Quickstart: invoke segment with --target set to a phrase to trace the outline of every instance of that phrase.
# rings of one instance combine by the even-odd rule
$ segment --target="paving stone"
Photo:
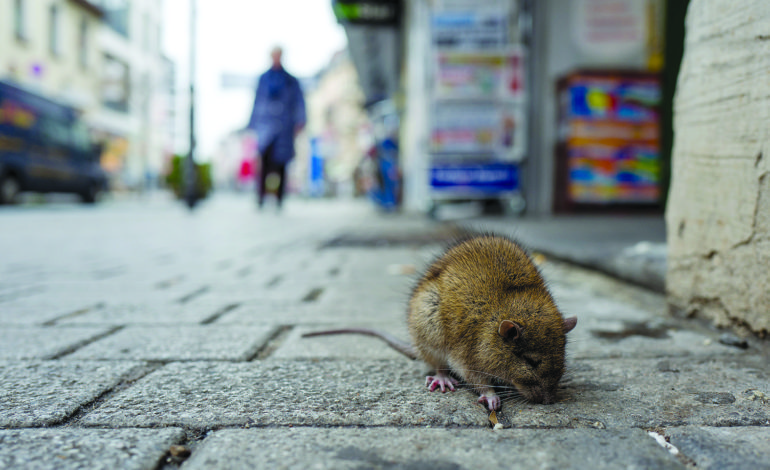
[[[104,426],[186,426],[200,428],[240,425],[310,425],[317,426],[340,425],[372,426],[395,425],[487,425],[487,413],[476,402],[476,397],[465,391],[441,394],[427,392],[424,376],[419,365],[406,359],[382,361],[269,361],[246,363],[172,363],[150,374],[127,389],[120,392],[83,418],[84,424]]]
[[[276,323],[284,325],[334,323],[339,323],[346,321],[362,323],[371,318],[373,322],[405,322],[406,314],[406,302],[379,303],[363,305],[351,302],[334,304],[310,302],[284,301],[248,301],[240,303],[238,307],[226,313],[216,320],[214,324],[253,324]]]
[[[665,435],[670,438],[670,443],[676,447],[686,458],[693,460],[699,469],[746,469],[765,470],[770,469],[770,427],[685,427],[666,429]]]
[[[739,356],[745,354],[741,349],[723,345],[714,339],[699,333],[682,329],[659,318],[651,317],[643,322],[599,319],[585,315],[579,317],[578,325],[568,336],[567,350],[569,357],[574,359],[595,358],[635,358],[672,356],[677,357],[690,356],[694,357],[734,355]]]
[[[327,287],[326,282],[314,282],[301,285],[287,286],[265,287],[269,281],[253,285],[241,283],[233,284],[216,284],[213,289],[202,297],[205,300],[212,299],[218,301],[241,302],[301,302],[304,297],[313,289],[321,289],[322,293]]]
[[[98,301],[73,297],[59,298],[38,294],[0,303],[0,325],[27,325],[42,324],[76,312],[86,311],[98,305]]]
[[[367,284],[357,284],[339,283],[326,288],[323,294],[317,302],[324,305],[357,304],[363,307],[370,307],[376,305],[398,304],[403,305],[407,303],[411,290],[411,286],[405,284],[398,287],[383,285],[379,285],[374,281]]]
[[[0,430],[0,468],[39,469],[116,469],[156,469],[170,446],[182,441],[185,435],[184,430],[171,428],[161,429],[95,429],[57,428],[55,429],[26,429]]]
[[[117,384],[121,378],[140,366],[139,362],[82,362],[36,361],[2,361],[0,365],[0,426],[9,427],[36,426],[45,426],[57,423],[71,415],[81,406],[92,401],[103,393]]]
[[[770,373],[763,359],[757,357],[735,358],[694,358],[627,359],[607,360],[575,360],[570,363],[568,374],[562,381],[558,404],[548,406],[520,403],[513,399],[502,407],[513,426],[538,427],[580,427],[585,426],[603,428],[634,427],[647,428],[693,425],[730,426],[770,425],[770,406],[760,400],[751,399],[754,390],[770,395]]]
[[[588,292],[582,292],[578,289],[570,288],[551,288],[551,292],[560,310],[564,316],[571,316],[576,315],[579,319],[588,318],[606,320],[637,322],[647,321],[651,319],[660,319],[662,316],[610,299],[598,297]]]
[[[461,469],[465,468],[504,469],[550,468],[555,469],[666,469],[685,468],[675,458],[659,446],[640,429],[604,430],[515,430],[396,428],[319,429],[315,428],[269,428],[265,429],[233,429],[218,431],[207,437],[185,464],[185,468],[198,469],[253,468],[258,461],[260,467],[281,469],[300,468],[327,469],[354,469],[369,468],[392,469]]]
[[[60,328],[44,327],[25,327],[7,326],[0,329],[0,359],[47,359],[55,357],[109,331],[109,328],[85,327]]]
[[[162,290],[154,289],[149,284],[139,284],[103,283],[92,281],[71,281],[65,282],[50,283],[46,285],[44,294],[47,298],[60,299],[66,302],[70,302],[87,300],[88,304],[101,303],[109,305],[118,304],[129,304],[139,299],[145,301],[166,302],[171,303],[193,291],[206,286],[203,284],[190,288],[171,290]]]
[[[364,327],[379,330],[393,335],[408,342],[410,341],[406,324],[380,323],[373,323],[365,325],[358,323],[348,323],[344,324],[328,324],[306,325],[294,328],[278,349],[272,353],[269,360],[322,358],[329,359],[394,359],[404,356],[377,338],[355,334],[334,335],[304,338],[302,334],[317,331],[356,327]]]
[[[89,359],[175,361],[204,360],[245,360],[255,355],[258,351],[276,331],[275,326],[224,326],[212,325],[198,326],[180,325],[175,327],[137,326],[128,327],[110,336],[86,346],[68,357],[68,359]]]
[[[85,324],[92,325],[127,325],[150,324],[193,324],[202,322],[225,310],[229,304],[225,301],[211,301],[191,302],[183,304],[177,303],[162,303],[146,301],[140,302],[130,304],[114,305],[108,304],[62,320],[56,323],[63,325]]]

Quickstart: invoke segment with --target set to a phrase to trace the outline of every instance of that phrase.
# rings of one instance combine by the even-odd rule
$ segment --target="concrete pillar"
[[[666,214],[669,247],[667,289],[670,305],[691,315],[710,319],[717,325],[752,331],[762,336],[770,332],[770,0],[742,0],[739,5],[732,0],[692,0],[687,13],[685,47],[674,104],[674,145],[672,159],[672,178]]]

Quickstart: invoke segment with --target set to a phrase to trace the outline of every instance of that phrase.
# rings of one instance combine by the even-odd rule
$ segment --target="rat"
[[[452,243],[428,268],[413,288],[408,303],[407,323],[412,342],[408,343],[386,333],[364,328],[341,329],[307,333],[304,337],[330,334],[355,333],[376,336],[404,355],[413,359],[420,358],[435,370],[435,374],[425,377],[428,390],[454,391],[459,382],[450,373],[474,387],[480,394],[478,401],[493,411],[502,407],[494,386],[514,387],[525,399],[537,403],[550,404],[555,401],[557,385],[563,374],[565,365],[566,334],[577,326],[577,317],[563,318],[536,266],[524,249],[512,239],[494,234],[472,235]]]

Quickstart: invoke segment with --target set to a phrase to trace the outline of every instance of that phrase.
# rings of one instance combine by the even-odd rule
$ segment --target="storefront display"
[[[659,118],[660,86],[658,78],[652,74],[591,71],[584,73],[579,72],[568,75],[559,82],[560,115],[559,120],[559,149],[557,160],[563,180],[557,183],[557,210],[567,210],[571,207],[583,205],[656,204],[660,198],[660,157]]]
[[[526,153],[526,90],[524,80],[525,49],[511,25],[516,16],[513,12],[514,1],[445,1],[436,2],[432,14],[431,25],[433,76],[430,115],[430,187],[433,200],[495,199],[520,198],[519,163]]]

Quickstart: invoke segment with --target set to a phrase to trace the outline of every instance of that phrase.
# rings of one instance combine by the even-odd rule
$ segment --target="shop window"
[[[58,5],[51,5],[49,9],[49,50],[53,56],[60,56],[62,52],[61,50],[60,31],[60,13]]]
[[[16,38],[21,41],[26,41],[27,39],[26,21],[25,2],[24,0],[14,0],[14,30]]]
[[[88,58],[88,23],[86,18],[82,16],[79,27],[78,46],[78,58],[80,66],[84,69],[88,68],[89,63]]]

